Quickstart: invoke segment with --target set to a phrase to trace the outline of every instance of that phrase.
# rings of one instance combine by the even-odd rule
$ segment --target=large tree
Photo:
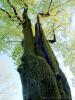
[[[8,46],[11,42],[15,42],[15,44],[13,47],[13,50],[15,45],[15,50],[13,52],[13,56],[14,58],[16,54],[15,51],[17,51],[17,55],[20,57],[19,53],[20,54],[22,54],[23,51],[23,55],[20,62],[19,58],[17,61],[18,64],[21,63],[18,68],[17,68],[20,74],[22,83],[23,91],[23,99],[26,100],[40,100],[44,99],[49,100],[54,100],[55,98],[58,100],[71,100],[71,96],[69,87],[65,76],[61,70],[60,71],[59,65],[53,52],[44,34],[44,32],[46,32],[49,30],[54,33],[55,29],[59,28],[61,25],[61,20],[58,20],[58,16],[61,11],[62,13],[63,8],[61,7],[63,6],[69,1],[65,1],[63,4],[60,0],[60,3],[59,0],[53,1],[54,0],[48,1],[44,1],[40,0],[38,1],[32,0],[34,1],[27,1],[21,0],[11,1],[11,2],[8,0],[1,2],[1,6],[0,10],[3,12],[1,12],[2,22],[2,29],[5,29],[0,31],[4,32],[2,33],[1,44],[3,46],[10,47]],[[49,26],[47,26],[47,30],[45,29],[43,33],[42,25],[40,24],[44,22],[43,21],[42,19],[43,17],[47,17],[46,21]],[[20,42],[22,40],[22,44],[23,50],[19,49],[21,45],[16,42]],[[36,16],[37,16],[37,21],[36,25],[33,26]],[[28,10],[30,15],[32,17],[29,18],[28,16]],[[42,10],[42,12],[39,12],[37,15],[38,10]],[[42,20],[42,22],[40,23],[39,19],[40,20]],[[3,49],[5,48],[1,47],[2,50],[5,50]],[[8,16],[4,16],[5,13]],[[35,18],[34,19],[32,15],[34,15]],[[63,22],[62,26],[65,25]],[[8,42],[6,45],[5,41]],[[10,35],[8,35],[8,31],[9,32]],[[34,38],[34,33],[35,32],[35,36]],[[35,27],[35,31],[34,31],[34,27]],[[31,25],[31,21],[32,20],[32,23]],[[51,40],[48,41],[52,42]],[[30,18],[32,19],[30,21]],[[28,4],[29,6],[26,5]],[[15,6],[16,4],[16,8]],[[44,6],[41,6],[42,5]],[[19,9],[16,9],[17,8]],[[8,27],[8,30],[7,29]],[[22,33],[24,34],[21,34]],[[55,35],[54,36],[55,38]],[[23,41],[22,39],[23,38]],[[12,49],[11,50],[12,52]]]

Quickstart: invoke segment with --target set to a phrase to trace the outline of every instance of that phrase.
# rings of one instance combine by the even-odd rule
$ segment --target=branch
[[[44,12],[40,13],[37,14],[39,14],[43,17],[47,17],[50,16],[49,11],[50,8],[52,4],[53,0],[51,0],[49,5],[47,13],[42,13]]]
[[[50,9],[53,2],[53,0],[51,0],[50,3],[48,10],[48,13]]]
[[[54,16],[55,16],[65,10],[63,9],[59,9],[61,10],[58,10]]]
[[[25,2],[24,5],[26,8],[25,7],[26,11],[28,10],[28,6]]]
[[[60,7],[64,5],[68,2],[70,1],[68,0],[66,2],[55,7],[51,9],[51,11],[55,10],[55,9]]]
[[[61,26],[59,24],[58,26],[52,29],[49,33],[53,32],[53,34],[55,30]],[[48,33],[47,38],[49,35]],[[47,33],[49,31],[48,29]],[[54,25],[54,24],[53,23],[53,25]]]
[[[8,34],[8,33],[4,35],[0,40],[0,41],[4,39]],[[21,36],[17,34],[21,39],[23,38]],[[12,41],[15,42],[22,42],[20,41]]]
[[[58,11],[57,11],[55,15],[53,16],[55,16],[62,11],[64,10],[60,10]]]
[[[52,40],[47,40],[51,43],[57,42],[56,41],[56,37],[54,33],[54,39]]]
[[[8,33],[4,35],[0,40],[0,41],[4,39],[7,35]]]
[[[7,1],[12,8],[15,14],[15,15],[20,22],[22,22],[22,20],[18,14],[15,7],[13,6],[9,0],[7,0]]]
[[[22,37],[17,33],[16,33],[19,38],[20,36],[21,40],[23,37]]]
[[[7,14],[9,18],[12,18],[12,16],[5,10],[1,8],[0,9],[1,10]]]
[[[44,12],[40,13],[37,13],[43,17],[47,17],[50,16],[49,10],[51,11],[55,10],[55,9],[60,7],[64,5],[65,5],[65,3],[66,3],[70,0],[68,0],[64,3],[59,5],[53,8],[50,10],[52,4],[53,2],[53,0],[51,0],[50,3],[47,13],[42,13]],[[59,10],[55,15],[60,12]]]
[[[54,31],[61,26],[59,25],[52,30],[53,31]]]
[[[13,16],[12,17],[10,13],[9,13],[4,9],[0,8],[0,10],[7,14],[9,18],[13,21],[18,21],[16,20],[15,20]]]

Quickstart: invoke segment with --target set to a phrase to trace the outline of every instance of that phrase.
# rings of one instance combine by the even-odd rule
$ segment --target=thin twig
[[[50,30],[46,31],[49,33],[53,32],[53,34],[55,30],[61,26],[59,24],[58,26],[54,28],[49,32],[48,31]],[[47,37],[50,35],[48,33]]]
[[[1,10],[7,14],[9,18],[13,18],[12,17],[5,9],[0,8],[0,10]]]
[[[18,21],[14,19],[16,17],[12,16],[10,15],[12,14],[8,13],[5,9],[0,8],[0,10],[7,14],[9,18],[13,21]]]
[[[53,0],[51,0],[50,3],[48,10],[48,13],[50,9],[52,4]]]
[[[42,13],[37,13],[43,17],[47,17],[50,16],[49,11],[50,8],[52,4],[53,0],[51,0],[49,5],[48,10],[46,13],[40,12]]]
[[[62,10],[58,10],[54,16],[55,16],[59,13],[65,9],[60,9]]]
[[[12,8],[15,14],[15,15],[20,22],[22,22],[22,20],[18,14],[15,7],[13,6],[9,0],[7,0],[7,1]]]
[[[24,38],[22,37],[17,33],[16,33],[18,37],[20,37],[22,39]]]
[[[4,35],[0,40],[0,41],[4,39],[8,34],[8,33]]]
[[[55,10],[55,9],[60,7],[64,5],[68,2],[70,1],[68,0],[66,2],[55,7],[50,10],[51,11]]]

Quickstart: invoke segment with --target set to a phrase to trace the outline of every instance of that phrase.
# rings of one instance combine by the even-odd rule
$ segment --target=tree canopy
[[[53,50],[54,50],[56,54],[56,52],[61,53],[61,54],[64,58],[65,65],[69,65],[74,69],[74,67],[75,61],[74,63],[75,55],[74,57],[75,49],[75,31],[73,21],[73,16],[75,16],[73,13],[75,10],[75,0],[63,0],[65,1],[59,0],[11,0],[11,4],[14,5],[15,9],[16,9],[17,13],[22,20],[23,6],[24,8],[26,3],[28,6],[28,13],[30,20],[31,18],[32,25],[32,29],[35,36],[35,31],[34,29],[36,21],[36,17],[39,12],[47,13],[48,11],[50,16],[46,17],[41,17],[41,21],[43,28],[45,34],[48,40],[53,38],[53,34],[56,34],[56,43],[52,45]],[[0,52],[2,52],[11,55],[14,60],[16,64],[19,64],[20,62],[20,58],[23,52],[23,48],[21,46],[21,42],[23,38],[22,29],[22,27],[20,23],[20,20],[18,20],[16,15],[15,15],[14,11],[8,1],[10,0],[1,0],[0,1],[0,41],[1,39],[0,46]],[[75,73],[75,70],[72,71],[74,71]],[[17,60],[18,58],[19,60]]]

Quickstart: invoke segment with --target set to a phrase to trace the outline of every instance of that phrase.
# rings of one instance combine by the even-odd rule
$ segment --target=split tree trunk
[[[57,82],[56,77],[52,69],[51,68],[51,67],[43,57],[36,55],[34,45],[34,39],[32,34],[31,23],[30,19],[28,18],[27,13],[24,12],[23,15],[23,17],[25,21],[22,25],[23,29],[24,39],[23,43],[24,53],[22,57],[22,64],[18,67],[18,71],[20,75],[22,84],[23,96],[23,100],[71,100],[71,96],[70,99],[65,99],[65,98],[63,99],[60,92]],[[59,87],[62,89],[62,86]]]

